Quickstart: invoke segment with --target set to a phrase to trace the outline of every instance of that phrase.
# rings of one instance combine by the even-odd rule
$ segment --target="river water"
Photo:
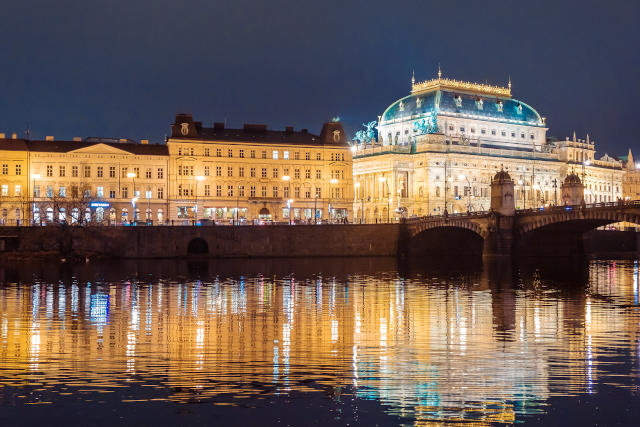
[[[640,415],[640,366],[638,261],[553,261],[529,260],[512,263],[457,260],[415,261],[400,265],[393,259],[373,259],[168,261],[13,264],[0,265],[0,425],[79,423],[86,425],[128,424],[309,425],[419,425],[431,421],[551,424],[635,423]]]

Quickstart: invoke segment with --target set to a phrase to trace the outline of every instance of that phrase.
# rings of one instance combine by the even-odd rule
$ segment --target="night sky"
[[[161,143],[176,112],[188,112],[206,125],[226,120],[227,126],[239,127],[246,122],[267,124],[271,129],[291,125],[319,133],[322,123],[339,114],[351,136],[364,121],[374,120],[395,100],[409,93],[412,69],[419,81],[434,77],[440,62],[445,77],[505,85],[511,75],[514,97],[528,103],[547,119],[551,135],[563,138],[575,132],[583,139],[588,131],[599,153],[624,154],[630,146],[640,158],[640,116],[639,41],[640,2],[630,1],[493,1],[471,2],[441,1],[266,1],[162,0],[3,1],[0,29],[0,132],[23,133],[29,123],[32,138],[87,136],[146,138]]]

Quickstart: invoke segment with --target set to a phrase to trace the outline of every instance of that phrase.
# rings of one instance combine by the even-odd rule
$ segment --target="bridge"
[[[640,224],[640,201],[606,203],[558,206],[514,211],[512,215],[506,215],[496,211],[466,213],[432,217],[424,217],[408,219],[403,223],[402,238],[402,246],[407,253],[414,254],[425,253],[455,255],[476,255],[480,253],[490,256],[502,256],[517,253],[535,255],[577,255],[583,252],[582,235],[586,232],[602,226],[618,222],[626,222]]]

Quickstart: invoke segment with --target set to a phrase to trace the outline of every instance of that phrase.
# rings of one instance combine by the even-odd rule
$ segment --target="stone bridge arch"
[[[440,218],[426,218],[415,220],[410,220],[407,225],[407,254],[412,257],[448,255],[458,256],[462,255],[475,256],[482,255],[484,241],[487,235],[487,228],[480,221],[467,218],[444,217]]]

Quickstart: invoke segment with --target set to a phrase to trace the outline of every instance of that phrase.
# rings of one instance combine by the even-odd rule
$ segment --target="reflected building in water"
[[[543,273],[498,275],[490,269],[459,277],[442,276],[437,278],[357,275],[344,280],[331,277],[251,277],[217,278],[211,281],[90,283],[58,283],[6,284],[0,288],[0,360],[5,368],[4,385],[37,383],[109,391],[134,383],[150,386],[148,394],[139,399],[167,399],[180,402],[226,397],[253,396],[324,390],[334,397],[346,390],[362,398],[379,400],[394,413],[414,416],[419,419],[466,420],[513,422],[518,414],[539,410],[539,403],[557,394],[597,392],[595,385],[602,370],[596,358],[614,349],[637,356],[637,349],[622,343],[636,341],[638,316],[629,314],[626,307],[638,304],[638,265],[591,264],[588,286],[562,291],[547,285]]]

